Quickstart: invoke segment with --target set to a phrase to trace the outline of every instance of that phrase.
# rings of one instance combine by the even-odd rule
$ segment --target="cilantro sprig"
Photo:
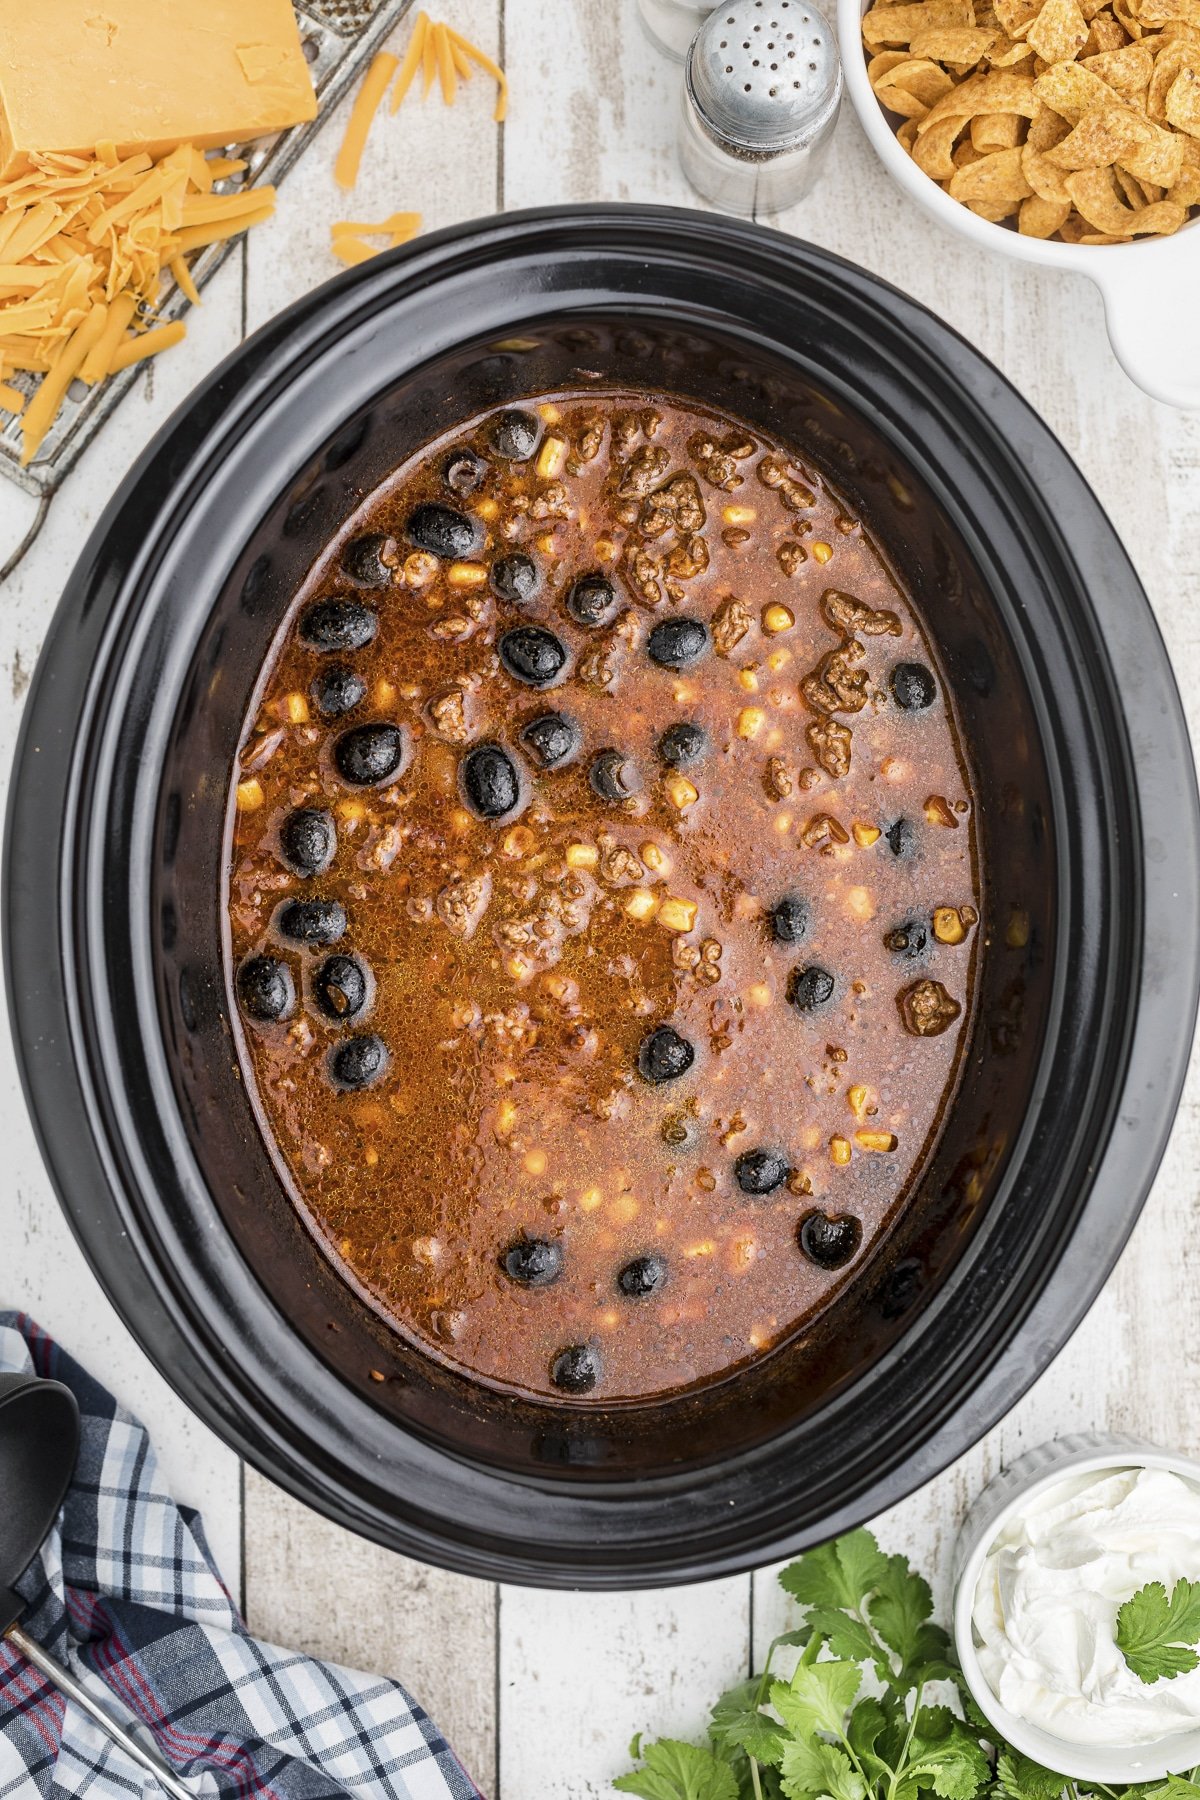
[[[1200,1582],[1177,1579],[1169,1597],[1163,1582],[1149,1582],[1123,1603],[1117,1613],[1116,1643],[1130,1669],[1147,1685],[1200,1667],[1200,1654],[1194,1646],[1200,1643]]]
[[[1074,1781],[1039,1765],[996,1738],[962,1680],[947,1633],[933,1621],[931,1589],[901,1555],[886,1555],[868,1530],[859,1530],[801,1556],[780,1574],[781,1584],[803,1610],[801,1624],[773,1641],[761,1673],[726,1692],[711,1709],[706,1744],[635,1738],[630,1753],[640,1766],[617,1779],[615,1789],[648,1800],[1119,1800],[1200,1800],[1200,1769],[1156,1783],[1119,1789]],[[1195,1666],[1200,1657],[1185,1645],[1200,1641],[1200,1584],[1179,1583],[1169,1599],[1144,1589],[1128,1603],[1127,1640],[1145,1668],[1168,1673]],[[790,1677],[779,1673],[776,1660],[785,1649],[800,1651]]]

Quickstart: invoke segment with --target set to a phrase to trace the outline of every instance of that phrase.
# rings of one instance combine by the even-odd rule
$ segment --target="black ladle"
[[[153,1775],[172,1800],[197,1800],[193,1793],[156,1753],[144,1747],[99,1705],[69,1671],[64,1668],[21,1628],[19,1622],[25,1604],[13,1586],[33,1559],[51,1529],[69,1486],[79,1449],[79,1412],[73,1393],[60,1383],[21,1373],[0,1373],[0,1588],[0,1634],[89,1717],[138,1764]]]

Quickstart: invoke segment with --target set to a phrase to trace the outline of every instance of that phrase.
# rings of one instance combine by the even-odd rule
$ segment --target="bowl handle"
[[[1200,411],[1200,227],[1185,227],[1174,237],[1136,246],[1115,246],[1091,250],[1086,270],[1103,294],[1108,335],[1116,357],[1132,380],[1155,399],[1183,409]]]

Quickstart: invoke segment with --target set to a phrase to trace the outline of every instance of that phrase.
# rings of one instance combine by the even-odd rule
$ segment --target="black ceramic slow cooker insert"
[[[30,691],[10,805],[5,906],[7,974],[23,1078],[55,1185],[94,1269],[135,1335],[188,1402],[251,1462],[330,1516],[411,1554],[492,1578],[595,1587],[694,1579],[759,1564],[847,1527],[897,1500],[973,1442],[1047,1365],[1097,1293],[1135,1220],[1162,1152],[1182,1081],[1197,999],[1197,795],[1179,699],[1148,604],[1109,522],[1062,448],[993,367],[926,311],[858,268],[785,237],[702,213],[608,207],[511,215],[433,236],[327,285],[248,341],[167,425],[117,493],[70,580]],[[612,1406],[519,1401],[432,1366],[339,1281],[287,1200],[238,1072],[222,951],[221,863],[230,770],[248,697],[284,611],[314,556],[372,488],[420,444],[476,411],[566,384],[578,369],[730,411],[816,460],[889,553],[938,647],[973,761],[990,938],[961,1091],[904,1221],[827,1319],[727,1383],[660,1401]]]

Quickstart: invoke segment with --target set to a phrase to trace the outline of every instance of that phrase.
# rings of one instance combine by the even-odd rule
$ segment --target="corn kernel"
[[[262,806],[265,796],[261,785],[256,777],[237,783],[236,794],[236,806],[238,811],[247,812],[256,810]]]
[[[855,842],[860,847],[868,847],[878,840],[881,835],[881,829],[873,825],[861,822],[855,822],[852,827],[852,831]]]
[[[752,1236],[735,1238],[730,1245],[729,1261],[734,1272],[739,1272],[749,1267],[756,1258],[758,1250],[757,1240]]]
[[[417,588],[425,586],[434,579],[438,569],[437,559],[428,552],[414,551],[405,560],[402,571],[404,579],[410,587]]]
[[[774,825],[777,832],[782,835],[787,834],[793,823],[793,815],[788,812],[782,812],[775,815]]]
[[[961,944],[966,936],[966,928],[956,908],[945,906],[935,908],[932,915],[934,936],[939,942],[951,945]]]
[[[753,523],[757,515],[754,506],[729,504],[722,508],[722,517],[724,524],[732,526],[743,526]]]
[[[957,828],[958,820],[952,808],[943,795],[929,795],[924,804],[924,814],[929,823],[949,828]]]
[[[634,1195],[627,1192],[621,1194],[613,1201],[608,1210],[614,1221],[621,1224],[631,1223],[639,1214],[639,1204]]]
[[[288,719],[291,723],[298,724],[308,723],[310,716],[309,706],[305,695],[299,692],[292,692],[286,696],[286,710]]]
[[[823,541],[815,541],[811,547],[811,554],[816,561],[821,564],[827,564],[833,555],[832,546]]]
[[[610,561],[617,555],[617,546],[611,538],[604,537],[597,539],[594,547],[596,556],[599,561]]]
[[[373,698],[376,708],[382,711],[389,711],[395,706],[397,698],[397,690],[394,684],[386,679],[382,678],[375,683],[373,690]]]
[[[492,521],[498,516],[499,504],[493,497],[485,496],[476,503],[474,510],[478,516],[488,522]]]
[[[896,1150],[898,1139],[894,1133],[883,1131],[860,1130],[855,1133],[855,1142],[865,1151],[877,1153],[887,1153]]]
[[[755,1326],[750,1329],[747,1339],[750,1348],[756,1351],[760,1351],[768,1348],[772,1341],[772,1334],[765,1326]]]
[[[461,807],[452,808],[450,819],[452,828],[456,834],[461,835],[472,828],[476,822],[474,816]]]
[[[484,585],[489,577],[487,567],[481,563],[465,561],[452,563],[449,568],[447,578],[450,585],[459,588],[474,588]]]
[[[602,1191],[597,1187],[591,1187],[582,1191],[579,1197],[579,1206],[581,1211],[590,1212],[599,1208],[603,1201]]]
[[[713,1255],[716,1247],[712,1240],[703,1240],[684,1248],[684,1255],[689,1258],[704,1257]]]
[[[537,457],[536,470],[539,477],[547,480],[556,478],[561,472],[565,464],[567,452],[566,439],[549,434],[544,440]]]
[[[546,402],[539,405],[538,410],[539,415],[545,423],[553,425],[560,421],[561,415],[560,409],[554,403]]]
[[[624,903],[624,911],[634,920],[645,921],[653,917],[658,907],[657,898],[651,890],[643,888],[631,890]]]
[[[674,897],[669,897],[658,907],[657,922],[665,928],[675,932],[686,932],[691,930],[694,924],[697,910],[696,903],[679,899]]]
[[[670,873],[672,866],[671,858],[661,846],[651,840],[639,846],[639,856],[646,868],[653,873],[664,876]]]
[[[523,1167],[528,1174],[535,1177],[539,1177],[545,1173],[548,1159],[546,1154],[543,1150],[535,1149],[526,1153],[523,1159]]]
[[[533,972],[533,965],[523,956],[518,954],[509,958],[506,964],[506,970],[512,980],[523,983],[529,979]]]
[[[869,890],[861,886],[854,886],[847,890],[845,897],[846,910],[851,917],[861,922],[867,922],[875,916],[875,907]]]
[[[789,608],[781,604],[773,603],[763,608],[761,617],[762,629],[769,634],[778,634],[791,629],[795,623],[795,617]]]
[[[556,540],[552,530],[540,535],[536,540],[537,548],[545,555],[554,555],[556,548]]]
[[[379,1154],[377,1149],[373,1146],[368,1146],[364,1152],[364,1160],[367,1166],[372,1167],[378,1163],[379,1159]]]
[[[747,1001],[754,1007],[764,1009],[771,1005],[772,995],[770,986],[766,983],[754,983],[747,989]]]
[[[850,1163],[852,1155],[852,1147],[848,1139],[839,1135],[831,1136],[829,1147],[831,1160],[837,1165],[844,1166]]]
[[[506,832],[501,843],[501,852],[507,858],[518,860],[528,855],[534,848],[537,841],[535,833],[527,826],[519,825],[511,828]]]
[[[566,847],[565,858],[568,867],[575,869],[593,869],[598,865],[599,855],[596,845],[579,842],[570,844]]]
[[[347,799],[338,803],[336,810],[340,818],[346,823],[352,826],[362,822],[366,816],[366,806],[361,800]]]
[[[821,1133],[819,1127],[811,1126],[802,1129],[799,1135],[799,1141],[804,1148],[815,1149],[820,1142]]]
[[[760,731],[766,720],[766,712],[760,707],[745,707],[739,712],[736,727],[739,738],[752,739]]]
[[[785,647],[779,647],[770,654],[767,659],[768,666],[773,672],[777,673],[789,664],[792,659],[792,652]],[[780,704],[784,703],[781,699]]]
[[[750,668],[744,668],[738,671],[738,680],[743,689],[749,692],[757,692],[759,684],[755,670]]]
[[[1029,915],[1024,909],[1014,908],[1010,913],[1009,921],[1006,929],[1005,940],[1008,947],[1016,949],[1023,948],[1027,945],[1029,937]]]
[[[514,1103],[509,1099],[503,1099],[497,1108],[493,1129],[494,1135],[501,1138],[510,1135],[514,1127],[517,1116],[517,1109]]]
[[[867,1117],[870,1103],[870,1090],[866,1085],[857,1084],[850,1087],[847,1093],[847,1098],[850,1109],[856,1118],[861,1121]]]
[[[667,794],[673,805],[681,812],[685,811],[699,800],[699,792],[690,780],[679,772],[675,772],[666,779],[665,786]]]

